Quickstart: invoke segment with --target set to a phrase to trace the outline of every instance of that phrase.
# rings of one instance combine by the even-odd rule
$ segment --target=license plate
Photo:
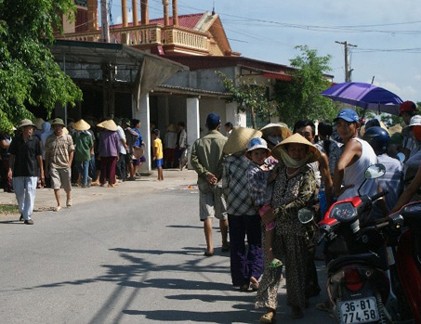
[[[376,298],[372,297],[367,298],[343,301],[339,303],[340,317],[340,322],[345,324],[350,323],[363,323],[368,322],[375,321],[379,320],[379,313],[377,307]]]

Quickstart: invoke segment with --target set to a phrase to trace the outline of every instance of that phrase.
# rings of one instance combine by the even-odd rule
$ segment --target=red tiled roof
[[[179,26],[191,29],[193,29],[197,24],[204,14],[202,13],[198,13],[200,14],[181,15],[178,17],[179,21]],[[150,20],[151,25],[152,24],[164,24],[164,19],[162,18],[157,18],[159,19],[154,19]],[[170,16],[169,20],[169,24],[172,25],[174,20]]]
[[[181,15],[178,17],[179,21],[179,26],[182,27],[192,29],[195,27],[202,17],[203,17],[204,13],[199,13],[197,14]],[[149,20],[149,25],[153,25],[157,24],[164,25],[164,18],[155,18],[157,19],[153,19]],[[109,27],[111,28],[122,28],[122,24],[115,24],[111,26]],[[172,25],[173,21],[172,17],[169,17],[169,24]],[[129,23],[128,26],[133,26],[133,23]],[[139,20],[139,25],[141,25],[140,21]]]
[[[176,55],[164,55],[161,56],[177,62],[187,66],[192,70],[234,66],[241,66],[246,68],[258,70],[265,74],[265,77],[281,79],[288,78],[291,72],[296,69],[285,65],[268,62],[253,59],[245,57],[214,56],[198,56]]]

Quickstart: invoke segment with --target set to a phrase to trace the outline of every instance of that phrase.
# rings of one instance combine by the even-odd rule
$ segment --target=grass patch
[[[18,213],[18,206],[13,204],[0,204],[0,214],[13,214]]]

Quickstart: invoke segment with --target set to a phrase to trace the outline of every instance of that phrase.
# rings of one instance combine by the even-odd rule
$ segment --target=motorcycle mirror
[[[306,224],[310,222],[314,219],[314,211],[309,208],[306,207],[301,209],[298,212],[298,217],[299,221],[303,224]]]
[[[360,196],[360,191],[363,186],[365,185],[366,181],[370,179],[374,179],[378,178],[382,176],[386,173],[386,169],[384,165],[380,163],[376,163],[371,165],[365,170],[364,175],[365,178],[358,189],[358,193]]]
[[[383,176],[386,172],[386,168],[383,164],[379,163],[371,165],[365,170],[364,177],[367,179],[375,179]]]

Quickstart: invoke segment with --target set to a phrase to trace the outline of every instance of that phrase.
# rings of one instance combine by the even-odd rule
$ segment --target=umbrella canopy
[[[368,83],[352,82],[346,82],[337,84],[322,92],[322,95],[336,101],[375,111],[379,113],[384,112],[396,115],[399,115],[399,105],[403,102],[401,98],[395,94],[383,88]]]

